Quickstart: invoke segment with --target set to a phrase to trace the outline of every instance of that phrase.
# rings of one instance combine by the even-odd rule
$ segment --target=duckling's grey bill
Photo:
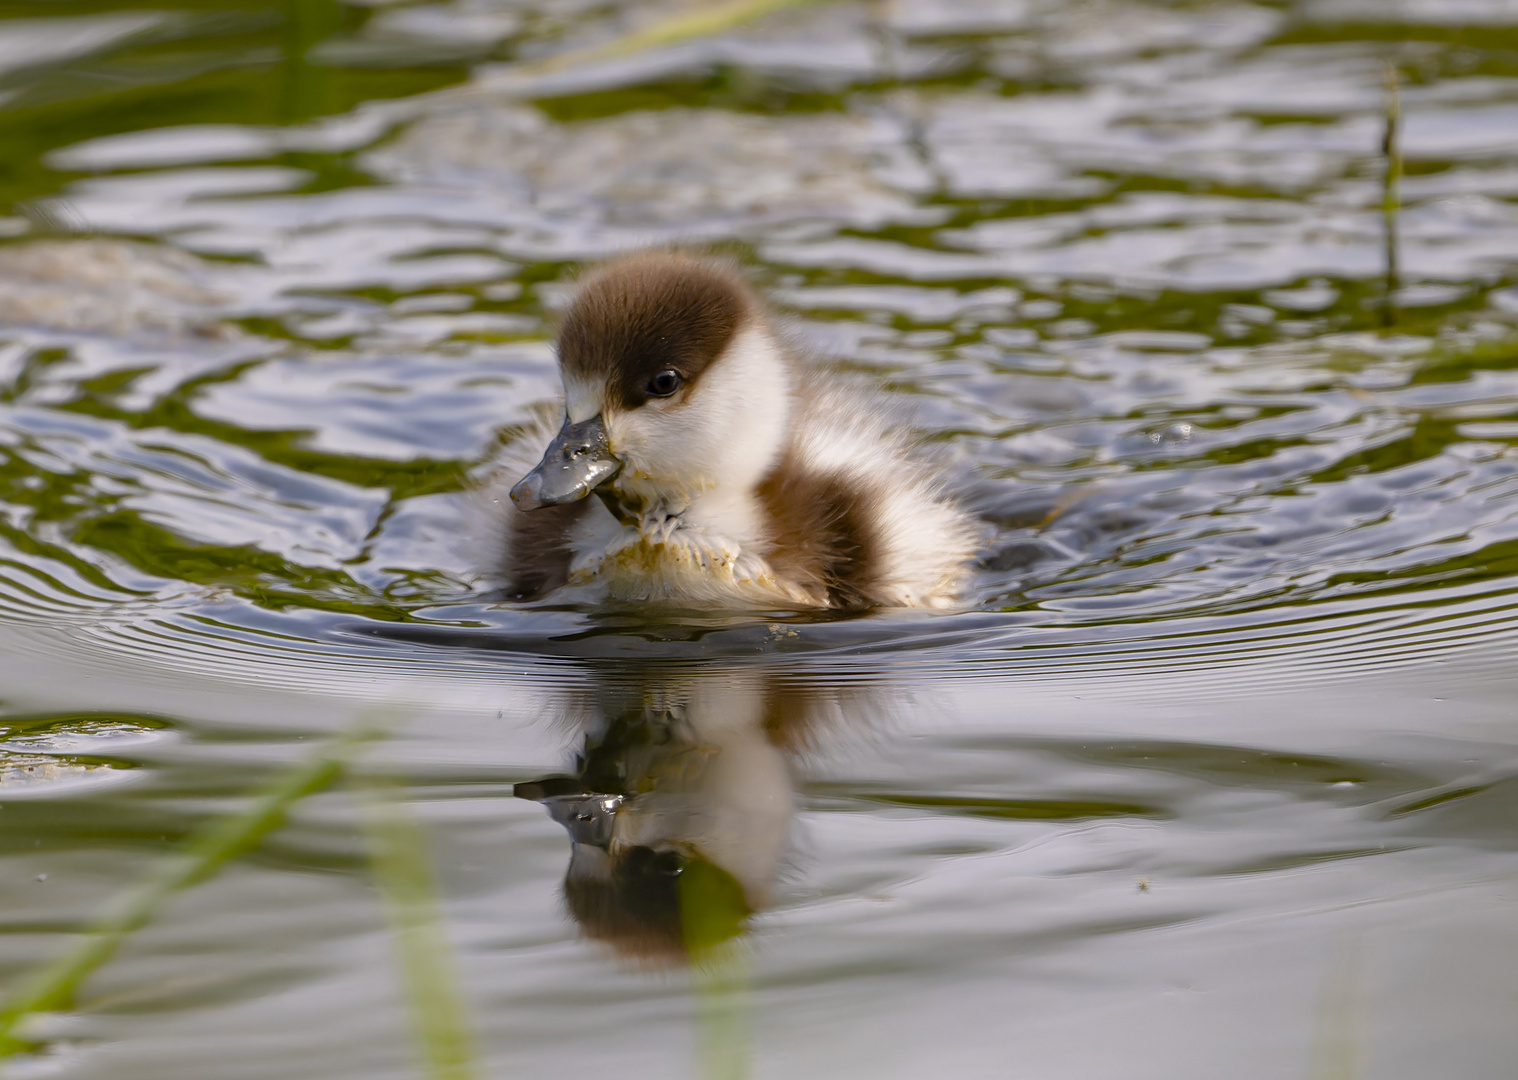
[[[567,829],[574,844],[608,848],[612,840],[616,814],[625,800],[625,796],[590,793],[579,796],[554,796],[542,800],[547,807],[552,818]]]
[[[520,509],[526,511],[581,500],[602,484],[614,478],[622,468],[622,462],[610,452],[605,428],[601,415],[576,423],[567,421],[546,451],[540,463],[509,491],[512,501]]]

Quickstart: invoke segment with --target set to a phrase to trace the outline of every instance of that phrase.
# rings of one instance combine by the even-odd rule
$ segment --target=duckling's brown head
[[[575,501],[606,484],[634,503],[682,509],[703,492],[752,488],[778,457],[785,432],[790,393],[790,370],[753,293],[732,270],[710,261],[675,254],[651,253],[624,258],[598,269],[583,280],[564,318],[557,345],[566,403],[566,423],[538,466],[512,490],[512,499],[523,509]]]

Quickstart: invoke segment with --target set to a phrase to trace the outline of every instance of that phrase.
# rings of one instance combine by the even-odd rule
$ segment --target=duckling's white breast
[[[595,529],[578,542],[568,575],[571,586],[592,586],[604,592],[605,599],[616,602],[749,608],[817,604],[817,599],[785,588],[762,557],[731,538],[703,528],[687,526],[674,519],[636,525],[623,525],[602,514],[616,526],[614,530]]]

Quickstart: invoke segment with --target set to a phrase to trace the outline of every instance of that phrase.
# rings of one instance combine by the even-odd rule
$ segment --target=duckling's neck
[[[699,533],[751,550],[766,534],[761,503],[755,488],[717,487],[691,494],[683,491],[650,495],[647,491],[622,489],[606,486],[596,492],[607,509],[628,532],[635,532],[645,541],[657,544],[668,543],[677,531],[688,535]]]
[[[570,567],[570,582],[599,583],[607,599],[620,602],[673,603],[683,606],[783,606],[790,601],[805,602],[808,597],[793,595],[777,582],[768,560],[768,532],[756,493],[739,489],[706,490],[691,500],[657,500],[646,504],[627,501],[614,490],[601,495],[610,513],[603,531],[592,527]]]

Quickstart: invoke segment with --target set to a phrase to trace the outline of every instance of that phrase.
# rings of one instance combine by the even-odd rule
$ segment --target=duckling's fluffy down
[[[952,607],[962,598],[969,559],[979,543],[979,529],[948,495],[942,467],[921,447],[878,393],[820,372],[807,371],[799,379],[789,445],[775,477],[785,487],[822,487],[828,496],[771,508],[777,527],[770,562],[784,564],[786,550],[805,543],[806,536],[837,534],[844,545],[859,545],[857,562],[830,574],[824,560],[823,580],[805,582],[814,597],[820,585],[832,606]]]
[[[522,513],[507,498],[509,487],[535,464],[555,434],[562,413],[557,407],[540,409],[526,429],[503,448],[482,487],[480,503],[493,520],[494,556],[485,563],[512,597],[530,600],[561,589],[566,600],[737,609],[903,607],[952,608],[962,601],[971,557],[981,541],[979,527],[950,499],[940,465],[916,441],[879,394],[854,382],[815,370],[795,369],[788,434],[776,464],[754,494],[765,523],[762,538],[741,543],[716,525],[684,526],[678,519],[624,526],[597,499]]]

